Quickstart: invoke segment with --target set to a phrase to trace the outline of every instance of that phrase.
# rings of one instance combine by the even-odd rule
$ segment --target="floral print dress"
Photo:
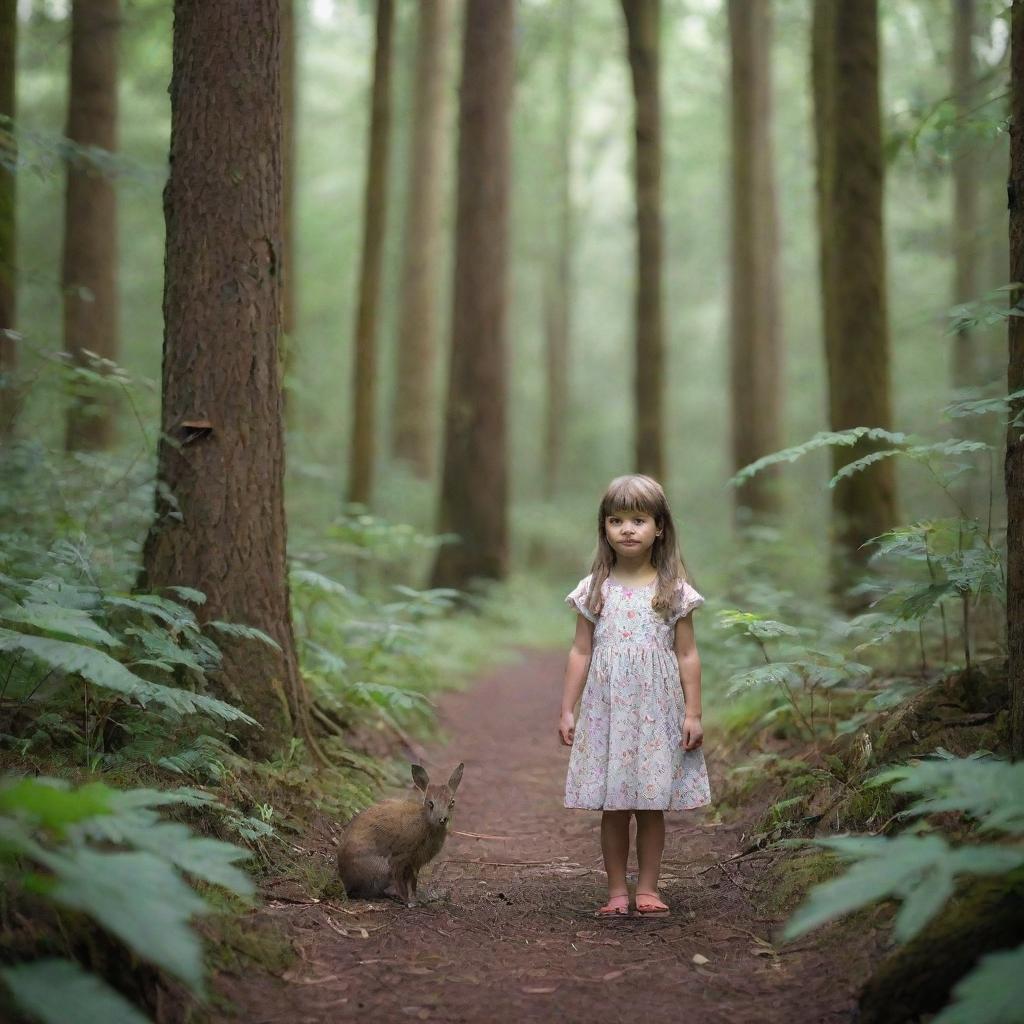
[[[702,748],[685,752],[680,744],[684,701],[674,643],[675,623],[705,601],[687,582],[679,580],[670,616],[664,618],[651,607],[656,581],[635,588],[608,578],[602,586],[603,610],[596,617],[586,604],[591,578],[588,574],[567,596],[565,602],[595,624],[592,655],[570,755],[565,791],[565,807],[612,810],[678,810],[695,808],[710,803],[709,781]]]

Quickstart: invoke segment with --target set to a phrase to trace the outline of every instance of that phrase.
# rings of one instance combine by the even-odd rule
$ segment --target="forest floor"
[[[420,905],[409,909],[391,900],[316,901],[291,881],[267,879],[263,906],[253,913],[252,927],[272,922],[283,931],[298,955],[281,977],[263,973],[221,973],[215,983],[223,1005],[234,1005],[221,1019],[258,1024],[309,1024],[350,1020],[377,1022],[424,1020],[451,1022],[559,1021],[575,1022],[699,1020],[704,1024],[832,1024],[856,1019],[856,993],[881,951],[883,933],[848,922],[822,928],[786,946],[775,934],[785,917],[767,914],[763,895],[771,853],[733,860],[765,806],[764,797],[736,809],[721,823],[714,807],[667,815],[667,838],[661,891],[673,914],[662,919],[595,919],[592,911],[604,901],[597,812],[567,811],[561,803],[568,750],[558,744],[554,715],[565,656],[544,651],[492,671],[469,689],[442,697],[440,719],[446,738],[424,751],[424,764],[438,782],[461,760],[466,765],[453,828],[491,838],[451,834],[439,857],[420,876]],[[319,834],[306,837],[311,857],[330,857],[337,825],[325,821]],[[716,756],[713,735],[705,743],[713,797],[729,767]]]

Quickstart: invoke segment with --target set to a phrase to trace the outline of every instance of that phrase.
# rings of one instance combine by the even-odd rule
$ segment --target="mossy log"
[[[911,1024],[923,1014],[936,1012],[948,1002],[953,988],[985,954],[1018,945],[1024,938],[1024,869],[999,878],[973,879],[965,883],[939,916],[914,939],[881,963],[861,992],[859,1024]]]

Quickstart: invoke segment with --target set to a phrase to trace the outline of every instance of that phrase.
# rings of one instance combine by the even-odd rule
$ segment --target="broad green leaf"
[[[64,828],[86,819],[111,813],[116,792],[101,783],[89,783],[72,791],[64,780],[39,778],[24,778],[0,789],[0,813],[27,818],[36,825],[62,832]]]
[[[151,961],[182,980],[196,993],[203,992],[203,969],[201,943],[188,924],[193,916],[208,912],[208,906],[166,861],[148,852],[98,852],[85,847],[65,852],[47,853],[43,862],[55,875],[57,880],[50,893],[51,898],[65,906],[85,912],[123,941],[139,956]]]
[[[119,993],[72,961],[53,958],[0,969],[0,975],[20,1008],[45,1024],[138,1024],[150,1024],[149,1019]]]
[[[255,889],[250,876],[235,866],[236,862],[249,859],[252,853],[248,850],[213,838],[194,835],[186,825],[158,819],[155,813],[147,809],[140,809],[132,813],[117,814],[84,822],[76,831],[78,835],[128,846],[151,853],[195,877],[226,888],[244,897],[251,897]]]

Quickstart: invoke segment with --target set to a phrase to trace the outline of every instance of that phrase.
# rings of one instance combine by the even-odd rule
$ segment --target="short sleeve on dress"
[[[679,580],[673,598],[671,614],[668,621],[670,625],[674,624],[677,620],[686,616],[704,603],[704,597],[685,580]]]
[[[589,575],[580,581],[576,586],[565,598],[566,604],[573,608],[591,622],[596,623],[596,617],[587,606],[586,601],[589,591],[591,576]]]

